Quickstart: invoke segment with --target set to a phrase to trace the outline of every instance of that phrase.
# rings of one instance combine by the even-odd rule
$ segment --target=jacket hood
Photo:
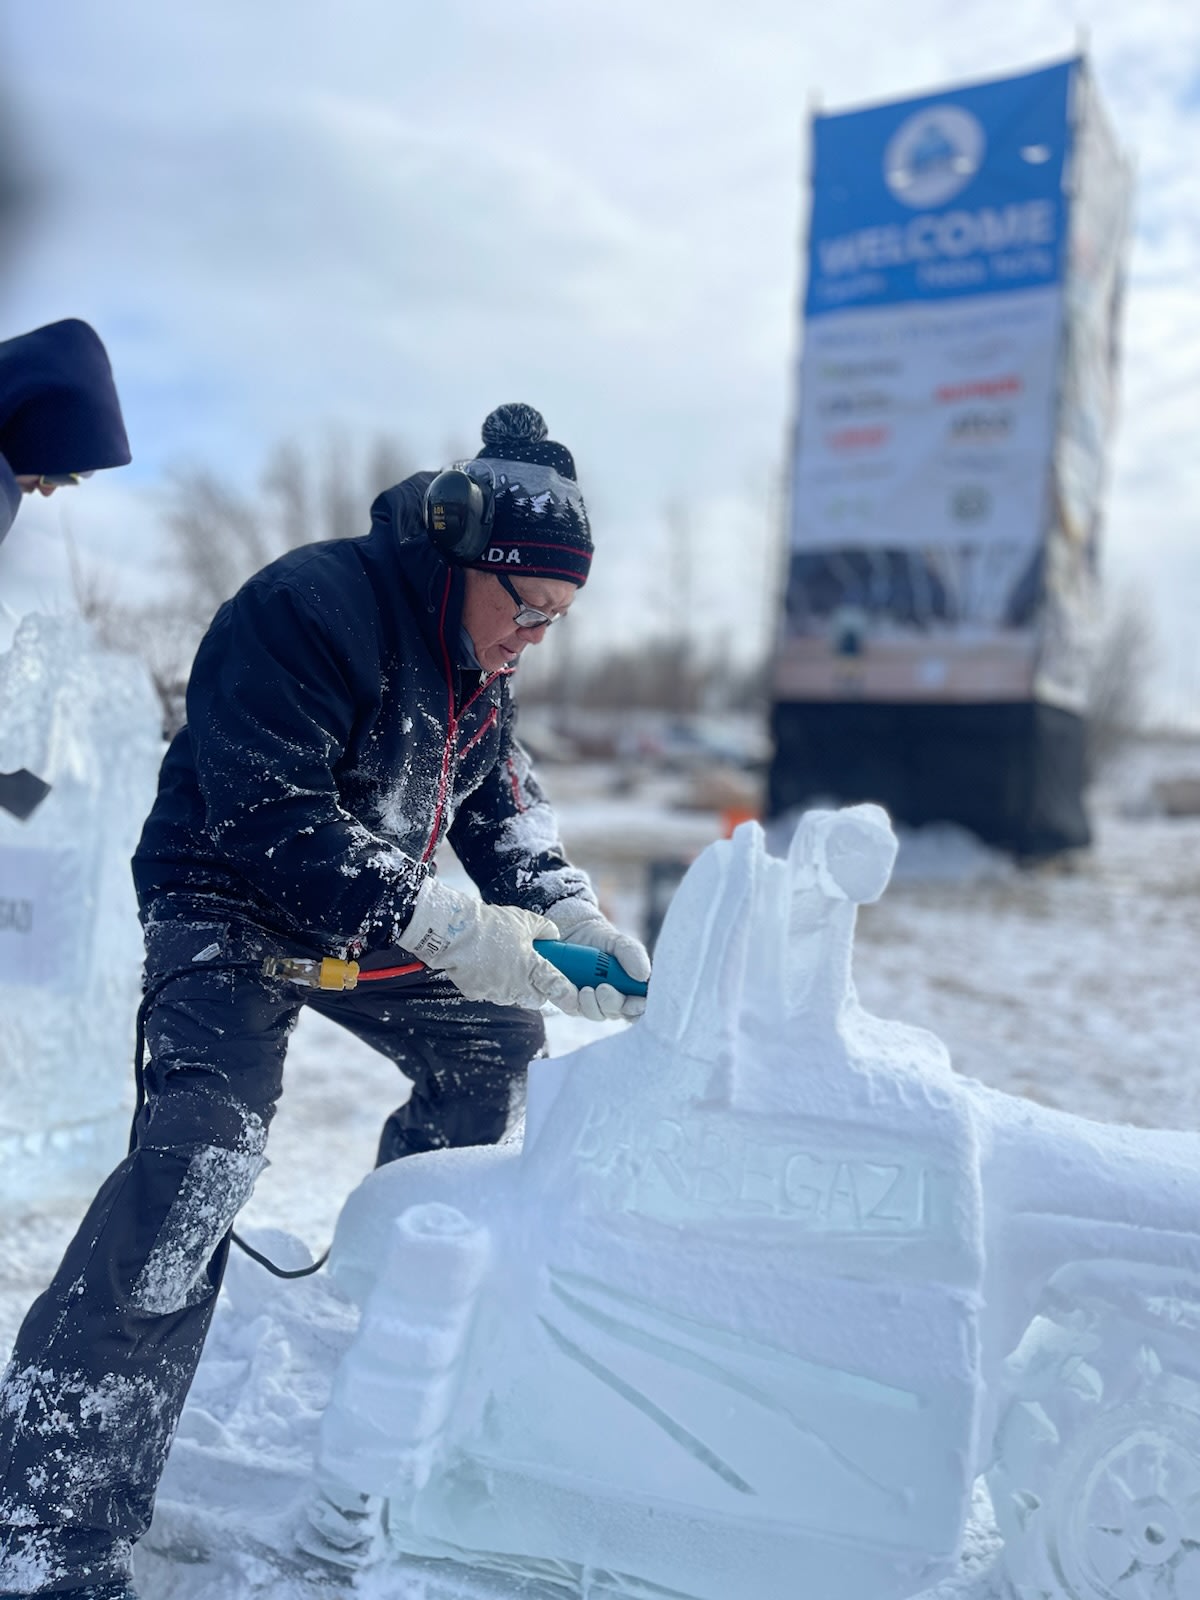
[[[421,632],[440,653],[444,645],[452,651],[461,626],[464,584],[462,569],[447,562],[436,549],[424,529],[423,512],[425,493],[436,474],[427,471],[416,473],[379,494],[371,506],[372,526],[364,547],[384,569],[412,589],[412,614]]]
[[[397,541],[405,542],[426,537],[423,521],[423,508],[425,493],[435,474],[427,471],[413,474],[379,494],[371,506],[372,533],[380,537],[387,537],[389,528]]]
[[[14,474],[47,474],[89,471],[128,464],[131,454],[109,360],[100,338],[86,322],[68,318],[0,343],[0,451]]]

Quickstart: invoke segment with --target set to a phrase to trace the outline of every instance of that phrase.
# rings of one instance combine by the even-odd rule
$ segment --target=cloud
[[[565,8],[548,0],[445,0],[436,8],[398,7],[384,0],[254,7],[216,0],[181,17],[150,0],[95,11],[56,0],[9,0],[0,27],[32,150],[55,184],[40,232],[2,306],[14,328],[70,313],[89,316],[106,334],[129,415],[136,464],[125,477],[126,548],[154,548],[152,488],[169,460],[199,458],[249,484],[277,438],[318,439],[337,421],[356,434],[388,429],[431,466],[472,437],[482,415],[503,398],[533,401],[576,454],[605,555],[597,564],[595,609],[628,619],[668,501],[692,499],[698,566],[724,577],[714,602],[697,579],[696,607],[751,614],[772,570],[767,518],[787,446],[805,198],[806,104],[844,108],[1019,69],[1070,54],[1085,23],[1101,91],[1120,140],[1138,156],[1137,241],[1131,253],[1121,417],[1114,454],[1107,534],[1110,570],[1144,573],[1171,637],[1181,638],[1195,475],[1190,396],[1200,372],[1200,177],[1193,155],[1200,142],[1200,16],[1174,1],[987,0],[966,10],[954,0],[918,0],[900,16],[880,0],[798,11],[791,0],[699,0]],[[605,566],[622,579],[611,600]]]

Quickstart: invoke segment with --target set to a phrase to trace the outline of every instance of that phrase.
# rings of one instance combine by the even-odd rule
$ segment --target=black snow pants
[[[303,1004],[313,1006],[395,1061],[414,1082],[411,1098],[384,1124],[378,1162],[434,1148],[496,1142],[504,1132],[514,1087],[545,1040],[539,1014],[465,1000],[448,980],[428,971],[329,994],[260,975],[264,955],[285,952],[255,930],[238,923],[171,920],[147,923],[146,986],[173,972],[148,1013],[144,1103],[135,1119],[132,1151],[107,1180],[87,1213],[51,1285],[28,1311],[0,1386],[0,1593],[45,1594],[128,1578],[133,1543],[148,1529],[159,1477],[206,1337],[224,1270],[233,1222],[262,1168],[268,1128],[281,1090],[287,1039]],[[397,952],[366,964],[381,967],[407,959]]]

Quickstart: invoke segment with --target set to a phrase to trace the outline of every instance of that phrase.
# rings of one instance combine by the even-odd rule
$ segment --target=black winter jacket
[[[132,862],[142,919],[206,911],[243,916],[281,935],[344,955],[397,946],[439,841],[445,836],[486,900],[543,911],[562,899],[594,898],[587,877],[565,860],[554,816],[512,731],[514,713],[507,672],[486,674],[459,667],[464,574],[443,562],[422,531],[419,507],[432,474],[416,474],[376,499],[369,536],[296,549],[263,569],[220,608],[198,650],[187,690],[187,724],[172,741],[161,770],[158,794]]]

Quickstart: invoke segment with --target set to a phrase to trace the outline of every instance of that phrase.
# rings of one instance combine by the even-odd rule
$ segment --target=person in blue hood
[[[77,319],[64,319],[0,343],[0,542],[8,535],[24,494],[39,492],[46,496],[99,470],[129,464],[131,455],[112,371],[103,343],[89,324]]]
[[[532,407],[511,403],[488,415],[477,457],[439,474],[418,472],[377,497],[368,535],[294,549],[253,576],[218,612],[197,653],[187,691],[187,723],[173,739],[132,866],[146,938],[144,1065],[131,1147],[88,1211],[52,1283],[26,1315],[0,1386],[0,1592],[91,1600],[127,1600],[132,1546],[149,1526],[157,1484],[215,1307],[237,1213],[252,1191],[281,1089],[288,1036],[303,1006],[319,1012],[393,1060],[411,1082],[410,1097],[384,1120],[377,1161],[501,1139],[531,1058],[544,1046],[543,1002],[597,1019],[637,1016],[646,1002],[601,981],[577,986],[539,953],[533,941],[561,938],[609,954],[639,981],[650,977],[648,952],[606,919],[587,875],[565,857],[554,815],[515,733],[510,678],[521,655],[559,625],[588,580],[593,544],[572,456]],[[436,858],[444,840],[479,892],[473,894],[438,876]]]

